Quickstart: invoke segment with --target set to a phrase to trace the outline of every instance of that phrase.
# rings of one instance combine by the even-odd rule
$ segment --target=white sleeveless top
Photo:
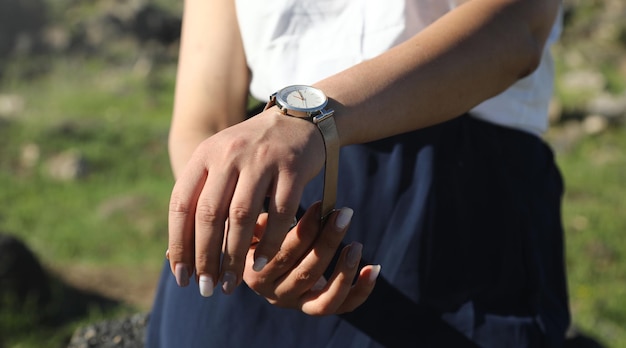
[[[395,45],[406,40],[447,12],[466,0],[240,0],[236,0],[236,9],[248,65],[252,73],[250,92],[258,100],[267,100],[271,93],[285,86],[293,84],[311,84],[384,52]],[[527,131],[539,135],[547,129],[547,111],[553,88],[553,66],[549,46],[559,37],[561,25],[560,15],[552,30],[540,64],[536,71],[519,81],[502,93],[480,104],[472,110],[475,116],[490,122]]]

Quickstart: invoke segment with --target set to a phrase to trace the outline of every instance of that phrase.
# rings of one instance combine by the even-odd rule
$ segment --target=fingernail
[[[204,297],[209,297],[213,295],[214,283],[211,276],[206,275],[200,275],[199,280],[199,286],[200,294]]]
[[[310,290],[313,291],[317,291],[321,290],[325,287],[327,283],[326,279],[322,276],[317,281],[311,288]]]
[[[165,253],[166,260],[167,258],[169,261],[169,249],[167,249]]]
[[[357,266],[359,261],[361,257],[362,248],[362,244],[361,244],[357,242],[353,242],[350,246],[348,252],[346,256],[346,263],[348,267],[352,268]]]
[[[267,257],[263,256],[258,256],[260,257],[256,257],[253,266],[253,270],[257,272],[259,272],[264,268],[268,261]]]
[[[222,279],[223,285],[222,284],[222,289],[225,294],[232,294],[236,286],[236,281],[237,279],[234,273],[230,271],[226,271],[223,275]]]
[[[182,287],[186,287],[189,283],[189,274],[187,268],[184,264],[180,263],[177,263],[175,267],[175,276],[178,286]]]
[[[351,208],[345,207],[341,208],[339,213],[335,221],[336,225],[337,228],[342,229],[346,227],[350,222],[353,215],[353,211]]]
[[[379,275],[381,270],[381,265],[374,265],[372,268],[372,270],[369,275],[368,280],[368,281],[370,284],[374,282],[375,282]]]

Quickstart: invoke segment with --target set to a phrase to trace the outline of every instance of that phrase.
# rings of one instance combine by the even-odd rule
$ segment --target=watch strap
[[[321,219],[324,223],[326,219],[334,210],[336,202],[336,194],[338,177],[339,157],[339,150],[340,146],[338,133],[335,121],[331,111],[326,113],[322,113],[322,117],[318,116],[313,119],[321,133],[323,138],[325,149],[325,160],[324,175],[323,190],[321,212]]]

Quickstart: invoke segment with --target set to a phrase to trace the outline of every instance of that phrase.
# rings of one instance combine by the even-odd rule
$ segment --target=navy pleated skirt
[[[371,143],[346,147],[341,150],[337,207],[348,206],[355,211],[345,242],[358,241],[363,244],[363,258],[366,263],[383,265],[375,291],[365,304],[352,313],[340,316],[311,317],[294,310],[275,308],[242,284],[228,297],[217,290],[211,298],[202,298],[195,282],[186,288],[179,288],[165,263],[151,315],[146,339],[147,347],[321,347],[354,348],[391,346],[406,347],[559,347],[569,323],[562,230],[560,212],[563,184],[551,150],[538,136],[498,126],[465,115],[445,123]],[[322,178],[318,177],[307,186],[302,203],[303,209],[321,198]]]

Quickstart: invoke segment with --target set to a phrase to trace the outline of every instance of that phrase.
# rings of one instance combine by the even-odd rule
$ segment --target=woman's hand
[[[350,208],[343,208],[330,216],[320,231],[319,204],[315,204],[309,208],[297,225],[285,238],[279,252],[261,271],[257,272],[252,269],[256,245],[254,242],[264,235],[268,220],[267,214],[259,215],[252,246],[249,251],[243,277],[248,286],[260,295],[266,298],[272,305],[300,310],[308,315],[320,315],[339,314],[352,311],[362,304],[371,293],[380,270],[380,266],[366,265],[360,272],[354,286],[353,281],[357,273],[361,256],[362,244],[354,242],[343,249],[330,279],[325,279],[323,275],[334,256],[344,236],[353,213]]]
[[[323,167],[325,154],[322,136],[316,126],[308,121],[280,114],[277,108],[273,107],[252,118],[221,131],[202,142],[197,148],[176,182],[171,195],[169,214],[169,248],[170,264],[179,286],[186,286],[191,275],[195,270],[201,293],[206,296],[210,295],[217,280],[221,278],[223,291],[228,294],[241,282],[245,263],[258,216],[262,210],[265,199],[269,198],[268,214],[263,235],[255,249],[253,269],[259,271],[275,256],[293,222],[304,187]]]

